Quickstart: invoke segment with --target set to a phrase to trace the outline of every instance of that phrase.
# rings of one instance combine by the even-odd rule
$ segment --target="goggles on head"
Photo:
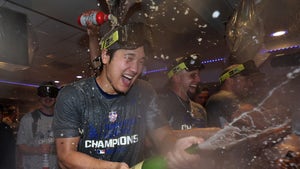
[[[168,78],[171,78],[175,74],[183,70],[191,71],[193,70],[200,69],[204,68],[203,64],[201,63],[200,56],[197,54],[192,54],[190,55],[185,57],[181,57],[175,60],[177,65],[170,70],[167,75],[168,75]]]
[[[244,70],[245,70],[245,66],[242,64],[240,64],[235,67],[222,74],[219,79],[221,83],[225,81],[227,79],[236,75],[240,73]]]
[[[152,43],[152,33],[150,27],[147,26],[142,23],[132,23],[125,25],[116,27],[109,32],[101,39],[100,44],[100,48],[101,50],[106,49],[122,49],[120,48],[127,49],[135,49],[148,43],[149,47],[151,47]]]
[[[46,86],[42,86],[38,87],[37,92],[38,96],[43,97],[45,97],[56,98],[58,94],[59,90],[56,86],[44,85]]]

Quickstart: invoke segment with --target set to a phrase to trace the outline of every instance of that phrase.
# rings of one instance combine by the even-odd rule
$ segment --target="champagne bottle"
[[[137,164],[130,168],[133,169],[166,169],[167,167],[167,166],[166,162],[164,158],[160,156],[157,156],[150,158],[143,161]]]
[[[156,156],[151,158],[150,158],[143,161],[137,164],[130,168],[133,169],[167,169],[167,164],[165,160],[162,156]],[[195,154],[198,153],[199,148],[198,144],[194,144],[192,145],[186,149],[186,153],[187,152],[191,154]]]

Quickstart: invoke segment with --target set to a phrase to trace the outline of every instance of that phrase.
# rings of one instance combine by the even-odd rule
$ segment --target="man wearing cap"
[[[143,153],[146,134],[149,135],[153,142],[160,147],[163,152],[168,152],[166,156],[167,163],[169,168],[190,168],[190,162],[200,158],[196,155],[189,154],[183,150],[192,144],[201,142],[202,139],[195,137],[189,137],[177,140],[170,129],[158,106],[157,94],[150,84],[145,81],[138,78],[142,71],[148,54],[151,50],[151,30],[145,25],[141,23],[131,23],[114,27],[101,38],[100,45],[101,55],[99,56],[101,64],[99,76],[95,77],[91,77],[65,86],[60,92],[57,99],[53,124],[59,161],[62,168],[82,168],[87,169],[91,168],[108,169],[128,169],[144,159]]]
[[[169,82],[168,80],[167,88],[164,92],[160,94],[160,102],[164,112],[171,126],[175,130],[184,130],[191,129],[197,127],[201,128],[206,126],[206,112],[204,108],[199,104],[191,100],[189,96],[195,93],[197,85],[200,81],[200,70],[204,67],[201,62],[199,54],[192,54],[176,59],[170,68],[168,74]]]
[[[252,109],[253,107],[252,105],[247,103],[243,103],[243,99],[244,99],[248,96],[251,89],[253,85],[253,83],[250,77],[253,75],[260,74],[260,73],[255,64],[253,60],[250,60],[242,64],[234,64],[226,68],[220,76],[219,78],[221,86],[219,91],[211,96],[208,100],[206,106],[207,115],[208,119],[208,126],[213,127],[219,127],[223,128],[227,124],[231,122],[233,118],[239,114],[240,112],[244,112]]]
[[[52,128],[52,124],[54,111],[54,106],[56,101],[56,97],[59,90],[55,83],[51,81],[47,81],[40,84],[40,85],[37,89],[37,94],[39,98],[40,107],[32,112],[26,114],[22,117],[18,131],[17,136],[17,144],[19,149],[23,156],[22,160],[23,164],[22,165],[24,169],[39,169],[43,168],[43,154],[47,154],[49,159],[49,169],[57,169],[58,167],[54,141],[54,137]]]

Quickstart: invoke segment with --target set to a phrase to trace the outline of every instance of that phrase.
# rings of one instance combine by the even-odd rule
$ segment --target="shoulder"
[[[202,109],[204,109],[204,107],[200,104],[191,100],[190,101],[191,106]]]
[[[74,82],[71,83],[63,87],[62,90],[71,89],[69,88],[73,89],[71,88],[75,89],[78,89],[86,87],[91,87],[89,86],[95,85],[96,81],[95,83],[95,77],[90,77],[85,79],[84,79]]]
[[[79,80],[81,81],[77,81],[64,86],[60,91],[58,97],[61,97],[62,94],[66,97],[78,94],[79,93],[86,93],[89,88],[91,88],[96,87],[95,83],[95,79],[94,77],[90,77],[90,78]]]
[[[37,110],[36,110],[29,112],[23,115],[20,122],[23,123],[32,122],[33,121],[33,117],[36,113]]]
[[[30,112],[29,112],[23,115],[22,119],[25,119],[32,118],[32,115],[36,113],[37,110],[35,110]]]
[[[153,87],[150,83],[146,81],[141,79],[137,79],[135,83],[132,87],[131,91],[134,92],[139,92],[147,94],[152,93],[156,93],[155,89]]]
[[[234,99],[237,97],[231,92],[222,90],[214,94],[209,97],[208,101],[222,101],[230,99]]]
[[[200,104],[191,100],[190,99],[190,104],[192,109],[197,109],[198,111],[199,112],[207,114],[206,113],[206,109]]]
[[[134,86],[147,89],[153,89],[153,87],[148,81],[141,79],[137,79],[134,85]]]

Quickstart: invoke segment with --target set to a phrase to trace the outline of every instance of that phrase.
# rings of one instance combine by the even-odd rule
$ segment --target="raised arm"
[[[195,154],[189,154],[188,152],[184,151],[193,144],[198,144],[204,141],[202,138],[193,136],[179,138],[169,127],[162,127],[157,129],[151,133],[151,137],[154,138],[153,141],[154,143],[161,152],[166,157],[167,161],[168,168],[177,169],[188,169],[195,168],[195,165],[199,167],[198,165],[202,158]]]
[[[90,58],[92,62],[93,62],[95,58],[99,56],[101,52],[99,46],[99,41],[100,37],[99,32],[100,26],[94,25],[88,22],[87,31],[87,33],[89,37],[89,42]]]

